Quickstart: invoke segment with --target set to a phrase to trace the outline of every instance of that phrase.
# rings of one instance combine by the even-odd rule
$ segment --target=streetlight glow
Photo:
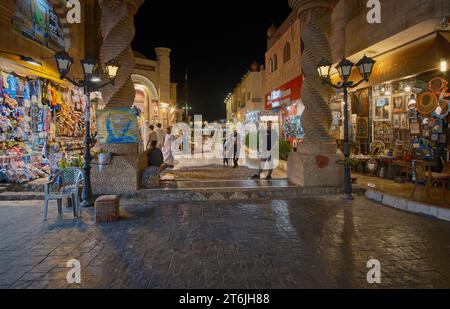
[[[447,61],[446,59],[442,59],[440,63],[440,71],[443,72],[447,72],[448,68]]]

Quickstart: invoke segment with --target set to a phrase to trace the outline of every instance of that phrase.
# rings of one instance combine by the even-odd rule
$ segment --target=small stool
[[[114,222],[118,220],[120,216],[120,197],[115,195],[109,195],[107,196],[102,196],[98,198],[95,202],[96,222],[99,223],[105,222],[109,223]]]

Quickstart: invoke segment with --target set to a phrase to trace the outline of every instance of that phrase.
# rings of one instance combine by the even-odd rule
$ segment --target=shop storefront
[[[284,140],[291,142],[294,147],[304,136],[304,132],[301,125],[301,118],[304,110],[304,106],[301,99],[301,89],[303,81],[303,76],[298,76],[298,77],[278,88],[266,95],[266,102],[265,107],[267,111],[271,111],[278,114],[280,126],[281,136]]]
[[[403,176],[413,177],[412,161],[424,165],[428,169],[440,173],[444,164],[449,161],[449,112],[450,108],[449,73],[442,64],[442,70],[436,68],[440,66],[441,59],[450,58],[450,43],[440,34],[435,34],[431,40],[417,47],[378,59],[370,84],[350,94],[349,111],[351,115],[350,139],[352,147],[352,157],[355,170],[385,178],[404,180]],[[330,105],[334,116],[333,124],[335,136],[339,144],[342,145],[343,135],[342,117],[343,113],[342,95],[337,93]]]
[[[10,70],[6,67],[0,67],[0,182],[9,183],[21,183],[49,176],[53,170],[67,166],[83,166],[82,158],[84,143],[84,120],[85,104],[84,95],[80,89],[71,87],[64,83],[28,75],[26,69],[22,70],[20,74]],[[94,108],[98,105],[99,97],[93,94]],[[95,132],[94,121],[92,130]],[[94,109],[91,114],[95,115]]]

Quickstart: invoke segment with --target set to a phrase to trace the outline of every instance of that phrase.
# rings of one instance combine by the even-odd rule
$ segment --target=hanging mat
[[[417,109],[420,114],[425,115],[429,115],[435,111],[438,106],[438,99],[435,93],[431,92],[432,91],[428,91],[422,93],[418,96]]]

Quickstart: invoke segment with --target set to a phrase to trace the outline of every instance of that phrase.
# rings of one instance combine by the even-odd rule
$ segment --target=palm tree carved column
[[[342,185],[342,168],[336,164],[338,157],[336,152],[337,148],[329,133],[332,117],[328,102],[331,96],[331,90],[329,86],[323,85],[317,71],[317,65],[323,58],[331,60],[331,49],[329,41],[331,29],[331,15],[338,0],[289,0],[289,4],[297,14],[301,22],[301,36],[302,46],[301,67],[304,77],[304,82],[302,88],[302,99],[305,106],[305,110],[302,116],[302,125],[305,132],[305,139],[300,145],[297,153],[293,153],[289,159],[288,178],[299,185],[311,187],[320,186],[331,186],[336,187]]]
[[[101,11],[100,22],[100,30],[102,38],[100,50],[100,61],[103,65],[114,58],[121,66],[114,84],[101,89],[103,99],[106,104],[106,109],[121,108],[131,108],[135,98],[135,91],[131,76],[135,66],[135,60],[131,45],[135,35],[134,17],[144,0],[98,0]],[[136,192],[141,187],[141,176],[146,164],[145,157],[139,150],[139,144],[103,144],[97,143],[96,148],[102,152],[115,154],[111,163],[101,171],[95,167],[92,171],[92,178],[94,194],[124,194]],[[107,128],[97,128],[102,131]]]

